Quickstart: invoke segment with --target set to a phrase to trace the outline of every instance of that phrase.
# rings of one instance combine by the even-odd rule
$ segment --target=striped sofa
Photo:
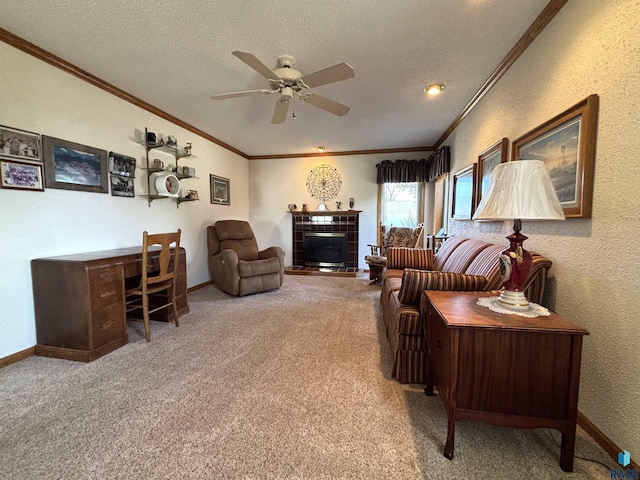
[[[428,249],[390,248],[387,253],[387,269],[384,276],[381,297],[384,322],[393,360],[392,377],[403,383],[426,383],[427,353],[423,320],[420,309],[422,294],[425,290],[474,291],[496,290],[501,288],[502,282],[499,269],[499,255],[508,245],[498,245],[463,237],[452,237],[446,241],[435,255]],[[525,294],[531,302],[541,303],[547,274],[552,263],[549,259],[532,252],[533,264],[525,288]]]

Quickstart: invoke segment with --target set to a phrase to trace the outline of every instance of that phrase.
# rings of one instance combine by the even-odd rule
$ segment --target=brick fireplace
[[[308,266],[347,267],[358,268],[359,215],[360,211],[348,210],[350,211],[324,211],[292,212],[293,266]]]

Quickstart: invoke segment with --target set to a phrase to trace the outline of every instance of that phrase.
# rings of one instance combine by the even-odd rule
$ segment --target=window
[[[385,183],[381,185],[380,194],[380,221],[382,225],[402,227],[414,227],[423,222],[423,216],[422,201],[424,193],[424,183]]]

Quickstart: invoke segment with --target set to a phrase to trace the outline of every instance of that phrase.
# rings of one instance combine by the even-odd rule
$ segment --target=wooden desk
[[[31,260],[37,337],[36,355],[90,362],[128,343],[125,307],[125,284],[137,283],[141,274],[142,248],[139,246],[106,251],[85,253]],[[186,251],[181,247],[176,289],[176,301],[179,315],[188,313],[186,267]],[[151,319],[168,321],[172,319],[172,313],[166,309],[158,312]],[[150,303],[160,305],[166,296],[161,293]],[[157,265],[158,255],[152,255],[148,260]]]
[[[464,419],[478,420],[500,426],[523,428],[554,428],[562,433],[560,464],[562,470],[569,472],[573,470],[582,340],[587,331],[553,312],[549,317],[528,318],[516,315],[496,313],[477,304],[477,298],[495,293],[429,291],[424,293],[429,307],[426,316],[426,327],[430,367],[427,374],[426,395],[433,395],[434,383],[448,411],[448,432],[443,456],[453,459],[455,422]]]

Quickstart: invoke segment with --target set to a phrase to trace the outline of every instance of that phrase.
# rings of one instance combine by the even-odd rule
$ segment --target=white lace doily
[[[510,309],[502,306],[498,303],[499,297],[482,297],[478,299],[478,305],[486,307],[495,312],[506,314],[513,314],[525,317],[532,318],[543,316],[550,316],[549,310],[542,306],[534,303],[529,303],[529,308],[521,310]]]

